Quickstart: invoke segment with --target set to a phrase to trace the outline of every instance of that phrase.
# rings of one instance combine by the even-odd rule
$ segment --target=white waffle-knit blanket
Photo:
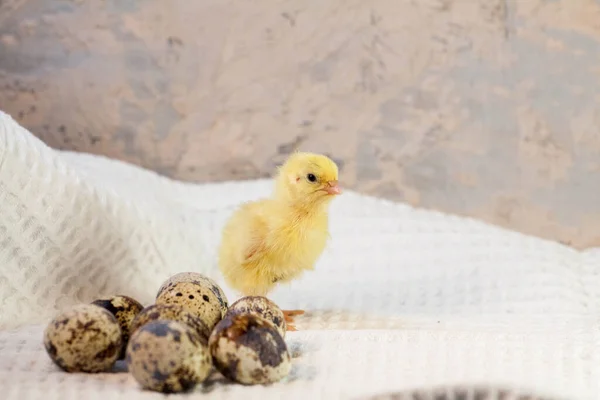
[[[301,308],[311,311],[297,322],[301,331],[289,333],[288,342],[295,357],[291,377],[270,387],[248,387],[219,383],[198,388],[192,398],[236,398],[357,398],[390,392],[443,385],[487,385],[573,399],[600,399],[600,248],[579,252],[561,245],[501,229],[477,221],[420,210],[347,191],[332,204],[331,222],[332,242],[313,272],[273,293],[273,299],[285,308]],[[0,111],[0,387],[4,399],[84,399],[117,399],[160,398],[158,394],[142,392],[128,374],[83,375],[62,373],[51,364],[40,343],[44,323],[60,309],[107,294],[124,293],[150,304],[162,280],[179,271],[200,271],[220,280],[215,260],[220,228],[237,203],[269,194],[271,182],[259,181],[197,185],[174,182],[140,168],[99,157],[58,151],[48,148],[9,116]],[[236,295],[224,286],[231,300]]]

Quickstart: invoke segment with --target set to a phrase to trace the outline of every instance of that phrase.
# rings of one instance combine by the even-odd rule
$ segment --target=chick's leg
[[[283,310],[283,312],[287,327],[287,331],[297,331],[297,329],[294,324],[294,318],[295,316],[304,314],[306,312],[303,310]]]
[[[257,278],[253,279],[246,279],[245,282],[251,282],[251,284],[244,286],[240,293],[244,296],[257,296],[268,297],[268,294],[280,279],[273,279],[267,284],[265,284],[265,281]],[[294,324],[294,316],[305,314],[305,310],[282,310],[286,324],[286,331],[298,331]]]
[[[298,331],[294,324],[294,318],[295,316],[304,314],[306,312],[303,310],[282,310],[286,324],[286,331]],[[291,281],[292,278],[288,277],[280,276],[276,276],[272,278],[272,284],[275,285],[281,283],[285,283]]]

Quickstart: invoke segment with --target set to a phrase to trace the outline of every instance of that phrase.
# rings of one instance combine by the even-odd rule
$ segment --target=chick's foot
[[[297,329],[294,324],[294,318],[295,316],[304,314],[306,312],[303,310],[283,310],[283,312],[287,327],[286,331],[297,331]]]

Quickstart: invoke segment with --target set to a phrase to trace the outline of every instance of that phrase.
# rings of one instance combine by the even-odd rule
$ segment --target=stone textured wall
[[[520,231],[581,246],[600,245],[600,2],[596,0],[322,0],[288,1],[206,0],[201,2],[146,0],[5,0],[0,2],[0,106],[51,146],[102,154],[136,163],[172,177],[196,181],[266,177],[292,148],[328,153],[340,163],[343,184],[361,191],[462,215],[469,215]]]

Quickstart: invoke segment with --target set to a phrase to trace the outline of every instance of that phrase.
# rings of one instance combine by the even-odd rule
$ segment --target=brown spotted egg
[[[287,376],[291,368],[291,358],[285,342],[273,324],[253,314],[247,313],[229,315],[218,323],[213,331],[209,340],[209,346],[214,364],[219,371],[227,378],[242,384],[264,384],[276,382]]]
[[[274,324],[280,334],[285,338],[287,328],[284,313],[274,302],[263,296],[247,296],[239,299],[232,304],[229,308],[227,315],[243,313],[252,313]]]
[[[222,311],[222,316],[224,316],[228,309],[228,300],[222,288],[212,279],[202,274],[194,272],[181,272],[172,276],[162,284],[158,292],[157,297],[160,296],[161,292],[167,288],[179,282],[189,282],[204,286],[210,289],[214,293],[218,300]]]
[[[122,345],[122,336],[118,321],[112,314],[103,308],[89,304],[76,306],[57,315],[48,325],[44,333],[44,346],[52,361],[62,369],[68,372],[86,372],[91,373],[109,371],[118,358]]]
[[[130,330],[131,324],[136,315],[144,308],[136,299],[123,295],[117,295],[106,298],[98,299],[92,302],[91,304],[99,306],[105,309],[115,316],[121,329],[122,335],[122,346],[119,359],[124,359],[126,347],[130,336]]]
[[[197,284],[192,282],[178,282],[167,287],[158,294],[155,304],[168,305],[179,305],[196,315],[212,330],[217,323],[221,320],[222,316],[221,306],[218,298],[211,289],[206,286]]]
[[[192,313],[181,306],[177,305],[160,305],[154,304],[143,309],[133,320],[130,331],[133,333],[142,326],[150,322],[158,320],[170,320],[184,323],[192,328],[201,336],[206,340],[209,338],[211,331],[201,318]]]
[[[145,389],[166,393],[173,393],[187,391],[204,381],[212,371],[212,362],[206,341],[197,332],[187,325],[176,321],[158,320],[144,325],[134,332],[127,347],[126,360],[129,371],[136,381]]]

